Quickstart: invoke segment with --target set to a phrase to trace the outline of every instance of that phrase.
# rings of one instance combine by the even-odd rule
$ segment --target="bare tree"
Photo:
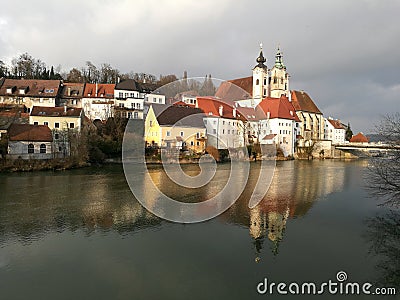
[[[367,176],[368,188],[372,194],[382,199],[382,204],[397,206],[400,204],[400,148],[399,150],[400,142],[400,113],[398,113],[390,114],[383,117],[380,123],[376,127],[376,133],[380,135],[390,146],[391,150],[388,157],[380,158],[381,157],[372,158],[368,169]]]

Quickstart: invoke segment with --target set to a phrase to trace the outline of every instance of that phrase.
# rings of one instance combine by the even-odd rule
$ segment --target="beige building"
[[[66,106],[62,107],[47,107],[35,106],[32,111],[29,118],[29,123],[33,125],[46,125],[52,130],[63,130],[72,129],[80,131],[82,127],[82,123],[84,115],[83,114],[82,108],[67,108]]]
[[[323,115],[309,95],[303,91],[291,91],[291,101],[296,111],[297,116],[300,120],[300,124],[299,133],[305,141],[310,140],[320,140],[324,139],[325,130],[324,119]]]

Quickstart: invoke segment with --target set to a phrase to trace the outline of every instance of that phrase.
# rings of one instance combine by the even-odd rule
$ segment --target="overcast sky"
[[[175,74],[180,78],[186,69],[190,78],[210,74],[214,77],[226,80],[250,75],[259,51],[259,42],[263,43],[268,68],[273,64],[276,48],[279,44],[284,54],[284,61],[291,76],[291,88],[306,90],[326,117],[332,116],[351,123],[353,131],[371,132],[380,115],[400,110],[400,1],[361,0],[327,1],[292,1],[184,0],[156,1],[142,0],[122,1],[95,0],[44,1],[0,0],[0,60],[8,61],[19,54],[26,52],[50,65],[61,65],[65,72],[74,66],[83,66],[88,59],[97,65],[106,62],[123,71],[145,72],[157,75]]]

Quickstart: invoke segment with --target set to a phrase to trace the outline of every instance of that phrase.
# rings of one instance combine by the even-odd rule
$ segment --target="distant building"
[[[18,124],[13,124],[9,127],[8,134],[9,138],[8,145],[8,157],[12,159],[22,158],[23,159],[49,159],[53,158],[52,143],[53,140],[52,133],[48,126],[42,125]]]
[[[94,120],[98,119],[103,121],[109,118],[114,116],[114,104],[115,106],[114,92],[115,84],[109,84],[87,83],[86,82],[82,99],[82,106],[84,113],[90,120]]]
[[[162,95],[154,91],[157,87],[153,84],[145,83],[140,83],[133,79],[129,79],[121,82],[116,85],[114,92],[114,96],[116,100],[115,105],[115,112],[121,117],[126,118],[143,119],[146,113],[148,108],[145,104],[165,104],[165,95]]]
[[[344,126],[343,125],[340,121],[341,120],[337,120],[330,118],[326,119],[325,120],[325,139],[328,140],[332,141],[332,144],[344,144],[345,142],[345,135],[346,131]]]
[[[59,101],[61,81],[57,80],[15,79],[5,79],[0,89],[0,104],[12,104],[23,105],[27,108],[27,112],[30,112],[34,106],[56,107]]]
[[[359,132],[358,134],[354,135],[353,136],[350,140],[351,143],[368,143],[369,141],[369,140],[363,133]]]
[[[162,105],[151,105],[145,120],[145,140],[147,145],[168,149],[186,149],[195,153],[199,153],[204,151],[206,144],[206,129],[203,122],[204,114],[202,110],[196,108]]]

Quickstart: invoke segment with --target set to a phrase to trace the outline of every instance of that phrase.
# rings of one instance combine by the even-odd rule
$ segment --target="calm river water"
[[[304,299],[301,296],[258,295],[256,286],[267,277],[268,282],[312,282],[320,283],[335,280],[338,271],[345,271],[350,282],[370,282],[376,286],[399,286],[399,236],[386,236],[385,232],[398,232],[399,228],[390,218],[398,218],[398,214],[390,214],[388,209],[376,207],[377,200],[368,196],[363,178],[368,161],[296,161],[278,162],[274,179],[267,195],[259,205],[252,209],[247,206],[251,190],[250,186],[228,211],[216,218],[202,223],[185,225],[165,221],[152,215],[135,200],[125,180],[122,166],[114,165],[59,172],[0,174],[0,299],[283,299],[287,298]],[[211,185],[196,191],[176,189],[165,181],[165,175],[159,167],[151,167],[151,177],[165,192],[187,201],[194,201],[213,194],[224,185],[229,174],[229,165],[218,165],[217,175]],[[352,296],[326,294],[321,298],[352,299]],[[189,165],[183,167],[187,173],[197,173],[197,166]],[[260,165],[252,163],[251,174],[256,173]],[[391,243],[381,242],[386,237],[391,239]],[[399,299],[398,294],[387,299]],[[360,296],[364,299],[375,298],[370,296]]]

